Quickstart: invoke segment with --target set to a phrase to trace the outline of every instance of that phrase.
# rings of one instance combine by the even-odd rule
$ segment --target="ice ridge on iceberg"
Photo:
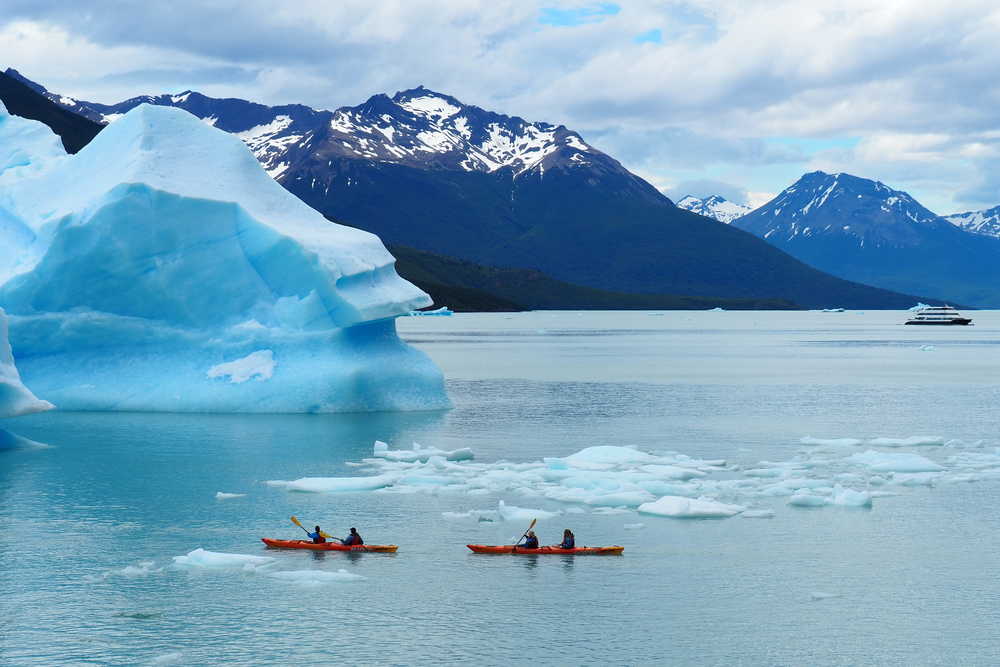
[[[22,376],[34,389],[66,409],[225,412],[312,412],[447,408],[441,371],[423,354],[399,340],[394,318],[431,303],[429,297],[395,272],[394,259],[375,235],[328,221],[271,179],[239,138],[210,127],[180,109],[141,105],[108,127],[77,155],[52,158],[40,139],[32,141],[22,161],[45,163],[36,170],[0,175],[5,186],[0,194],[0,303],[10,314],[11,336]],[[35,122],[0,114],[0,138],[25,135]]]
[[[52,409],[53,405],[47,401],[39,400],[22,382],[15,364],[8,338],[7,320],[4,311],[0,307],[0,417],[11,417],[24,415]],[[4,432],[0,431],[0,448],[4,447],[3,442],[9,438],[4,437]]]

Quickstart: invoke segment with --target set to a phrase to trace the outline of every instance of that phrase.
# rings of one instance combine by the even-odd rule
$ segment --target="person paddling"
[[[575,549],[575,537],[571,530],[565,528],[562,543],[557,546],[562,549]]]
[[[326,539],[323,536],[320,526],[316,525],[314,532],[307,532],[308,537],[312,539],[312,543],[317,544],[321,544],[326,543]]]
[[[363,540],[356,530],[356,528],[352,527],[348,536],[342,539],[341,543],[346,546],[359,546],[364,544]]]
[[[523,539],[523,543],[516,544],[516,548],[531,549],[535,549],[539,548],[539,541],[534,531],[528,530]]]

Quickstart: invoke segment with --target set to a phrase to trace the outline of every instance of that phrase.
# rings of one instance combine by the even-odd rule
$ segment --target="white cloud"
[[[371,95],[423,84],[489,109],[573,126],[663,188],[684,180],[713,179],[734,165],[783,163],[789,176],[806,168],[807,156],[776,150],[767,138],[861,138],[855,149],[811,157],[813,163],[837,162],[844,171],[881,178],[864,170],[874,166],[917,181],[892,183],[943,201],[996,157],[996,109],[1000,102],[999,8],[992,1],[858,0],[818,3],[789,0],[622,0],[620,12],[570,28],[539,23],[542,7],[575,8],[582,2],[502,0],[375,2],[368,0],[309,0],[280,6],[265,0],[131,4],[123,11],[83,12],[75,0],[6,0],[0,23],[0,61],[62,93],[108,102],[151,90],[130,82],[129,72],[186,70],[204,93],[245,97],[272,104],[298,102],[325,109],[359,103]],[[788,183],[754,181],[743,186],[761,192],[780,189]],[[635,43],[634,38],[657,28],[664,43]],[[936,165],[938,180],[918,168],[920,162]],[[238,82],[223,74],[229,70],[247,73]],[[179,73],[175,87],[186,86]]]

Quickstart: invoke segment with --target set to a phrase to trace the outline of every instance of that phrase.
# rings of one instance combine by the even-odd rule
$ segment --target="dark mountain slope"
[[[675,207],[667,197],[565,127],[494,113],[420,87],[389,96],[377,94],[359,106],[321,112],[297,105],[267,107],[240,100],[218,100],[194,93],[135,98],[114,106],[71,100],[73,106],[109,120],[142,102],[178,106],[243,139],[274,178],[307,203],[332,219],[377,233],[386,243],[404,245],[489,265],[540,270],[558,280],[607,291],[759,299],[782,299],[808,307],[836,306],[866,308],[910,306],[915,298],[838,280],[809,267],[745,232]]]
[[[103,126],[65,109],[23,82],[4,73],[0,73],[0,100],[11,114],[43,122],[47,125],[60,137],[67,152],[75,153],[88,143],[101,130]]]

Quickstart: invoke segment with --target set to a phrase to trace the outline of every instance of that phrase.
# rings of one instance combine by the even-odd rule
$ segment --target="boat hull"
[[[466,546],[475,553],[482,554],[540,555],[621,555],[625,547],[619,546],[589,547],[580,547],[572,549],[564,549],[557,547],[546,546],[535,549],[529,549],[507,545],[482,545],[470,544]]]
[[[299,540],[281,540],[266,538],[261,538],[267,547],[272,548],[295,549],[318,551],[372,552],[389,553],[394,553],[398,550],[398,545],[370,545],[348,546],[337,543],[329,542],[320,544]]]
[[[923,321],[913,320],[905,322],[906,325],[942,326],[963,326],[971,324],[972,320],[967,318],[958,319],[945,321],[929,321],[925,320]]]

